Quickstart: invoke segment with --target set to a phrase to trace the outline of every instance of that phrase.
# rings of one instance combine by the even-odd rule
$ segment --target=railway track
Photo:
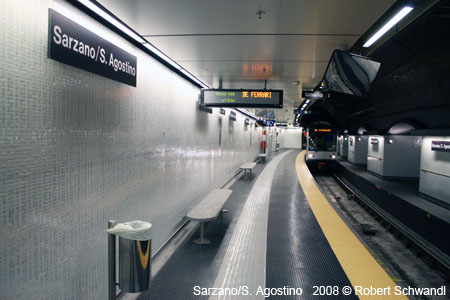
[[[405,228],[399,228],[398,221],[388,219],[384,213],[368,202],[336,175],[331,171],[326,172],[312,172],[321,190],[338,213],[374,256],[398,285],[414,287],[439,287],[445,285],[450,290],[448,274],[448,269],[427,253],[418,242],[411,239],[410,235],[404,234]],[[409,299],[449,299],[448,297],[436,296],[414,296]]]

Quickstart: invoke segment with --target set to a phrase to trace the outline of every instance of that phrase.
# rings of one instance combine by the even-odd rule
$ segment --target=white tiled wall
[[[280,129],[279,139],[281,148],[294,148],[301,149],[302,130],[299,128],[282,128],[284,129]]]
[[[229,110],[225,116],[198,111],[195,104],[198,89],[64,1],[56,0],[3,0],[0,5],[0,58],[1,89],[0,108],[0,299],[107,299],[107,237],[105,231],[108,219],[115,219],[119,221],[142,220],[153,223],[153,250],[158,249],[182,222],[184,214],[210,189],[219,187],[232,176],[242,162],[251,160],[259,153],[262,129],[244,125],[244,117],[237,112],[237,122],[228,121]],[[138,57],[137,89],[47,58],[48,8],[53,8],[120,47]]]

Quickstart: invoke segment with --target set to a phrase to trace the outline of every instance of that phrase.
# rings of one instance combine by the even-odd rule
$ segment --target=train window
[[[332,132],[310,131],[309,134],[309,141],[308,150],[311,151],[336,151],[336,134]]]

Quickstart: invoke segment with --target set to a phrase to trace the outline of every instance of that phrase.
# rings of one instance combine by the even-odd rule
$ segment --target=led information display
[[[314,129],[314,132],[332,132],[332,130],[330,129]]]
[[[201,106],[222,107],[242,107],[265,108],[283,108],[283,90],[241,90],[235,89],[231,90],[207,89],[203,89],[201,92]]]
[[[112,79],[132,86],[136,86],[137,67],[137,58],[125,51],[88,30],[71,20],[49,8],[49,25],[48,48],[48,55],[51,59]]]

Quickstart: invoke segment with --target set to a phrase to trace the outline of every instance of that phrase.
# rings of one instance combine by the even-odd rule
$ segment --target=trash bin
[[[150,288],[151,270],[151,240],[135,240],[119,237],[119,288],[125,292],[135,293],[144,291]]]
[[[132,221],[134,222],[121,223],[108,230],[108,233],[113,234],[119,237],[119,287],[123,292],[136,293],[145,291],[150,288],[151,274],[151,240],[149,235],[151,226],[150,223],[139,221]]]

